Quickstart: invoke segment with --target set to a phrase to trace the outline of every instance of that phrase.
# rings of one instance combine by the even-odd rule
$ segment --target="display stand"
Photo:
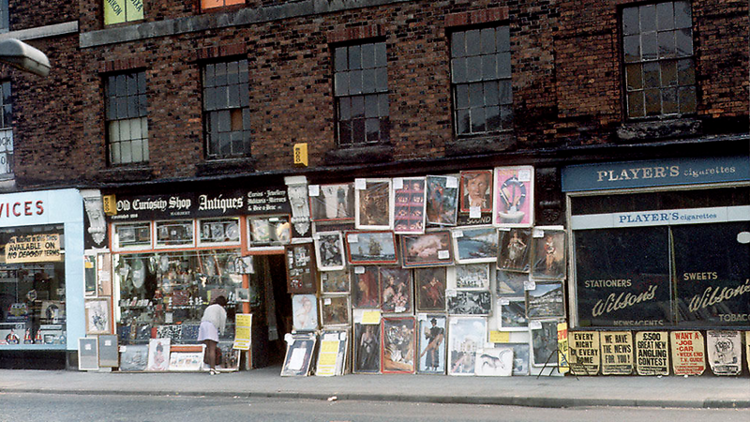
[[[542,374],[555,354],[557,354],[558,358],[562,359],[562,363],[566,364],[571,368],[575,366],[577,368],[581,366],[588,376],[589,375],[588,371],[585,365],[577,363],[571,363],[565,356],[562,351],[558,346],[556,350],[551,353],[546,360],[545,363],[536,378],[538,379]],[[554,366],[553,368],[547,376],[551,376],[554,371]],[[574,375],[576,378],[578,381],[578,376]]]

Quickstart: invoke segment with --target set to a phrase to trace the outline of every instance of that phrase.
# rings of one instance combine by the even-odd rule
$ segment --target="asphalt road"
[[[672,409],[650,408],[590,408],[556,409],[478,405],[453,405],[393,402],[333,401],[263,399],[242,397],[179,397],[126,395],[122,396],[101,395],[29,394],[1,393],[0,398],[0,421],[120,421],[187,422],[217,420],[224,422],[247,421],[363,422],[406,421],[414,422],[469,421],[571,421],[584,422],[657,420],[661,422],[702,422],[716,420],[724,422],[746,422],[750,420],[750,409]]]

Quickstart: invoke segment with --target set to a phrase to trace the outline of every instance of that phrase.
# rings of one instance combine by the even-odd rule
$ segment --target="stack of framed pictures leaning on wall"
[[[566,236],[563,227],[534,227],[534,169],[530,165],[466,171],[456,174],[397,178],[357,179],[352,183],[308,186],[313,234],[308,242],[297,240],[286,247],[289,292],[293,295],[294,331],[288,339],[287,361],[294,364],[282,370],[282,375],[306,375],[320,371],[315,364],[316,356],[344,373],[412,373],[496,376],[536,374],[544,364],[557,365],[557,322],[565,322]],[[322,340],[330,331],[347,334],[343,362],[332,364],[334,344]]]

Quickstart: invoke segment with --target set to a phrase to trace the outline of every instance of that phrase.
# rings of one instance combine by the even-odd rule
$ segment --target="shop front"
[[[77,348],[76,339],[84,335],[83,272],[83,203],[79,190],[68,189],[17,193],[0,195],[0,243],[4,251],[0,255],[0,361],[3,368],[65,368]]]

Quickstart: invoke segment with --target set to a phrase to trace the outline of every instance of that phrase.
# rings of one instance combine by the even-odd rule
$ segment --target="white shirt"
[[[216,327],[220,334],[224,334],[225,325],[227,316],[226,311],[223,307],[217,304],[212,304],[205,309],[204,314],[201,321],[207,321],[212,323]]]

